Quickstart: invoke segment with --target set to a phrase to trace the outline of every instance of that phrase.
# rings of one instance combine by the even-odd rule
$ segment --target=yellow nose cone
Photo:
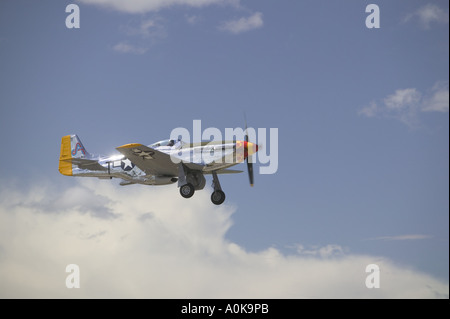
[[[246,142],[245,143],[245,148],[247,152],[248,156],[250,156],[254,154],[258,151],[258,145],[256,143]]]

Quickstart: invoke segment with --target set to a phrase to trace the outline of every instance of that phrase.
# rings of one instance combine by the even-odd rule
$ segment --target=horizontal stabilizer
[[[72,158],[70,159],[62,160],[62,161],[71,163],[72,164],[78,166],[78,168],[83,169],[94,170],[101,171],[105,171],[108,169],[99,164],[97,160],[93,160],[77,158]]]
[[[239,170],[223,169],[215,171],[217,174],[234,174],[241,173],[244,171]],[[212,174],[212,172],[204,172],[204,174]]]
[[[121,183],[120,181],[120,186],[126,186],[134,184],[136,184],[135,182],[129,181],[122,181]]]

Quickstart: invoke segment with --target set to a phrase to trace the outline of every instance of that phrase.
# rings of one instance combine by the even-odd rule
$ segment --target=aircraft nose
[[[248,156],[250,156],[257,152],[258,150],[258,145],[255,143],[248,142],[244,142],[244,147],[247,152]]]

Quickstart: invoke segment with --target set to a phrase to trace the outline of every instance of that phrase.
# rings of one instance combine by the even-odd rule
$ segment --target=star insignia
[[[154,152],[150,151],[144,151],[136,148],[132,150],[134,154],[135,155],[141,157],[143,158],[141,159],[153,159],[152,155],[154,155]]]
[[[126,171],[128,171],[132,170],[135,166],[136,165],[129,160],[130,159],[126,159],[121,161],[121,168]]]

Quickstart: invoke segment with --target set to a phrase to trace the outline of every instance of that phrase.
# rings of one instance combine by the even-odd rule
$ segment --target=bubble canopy
[[[162,140],[157,142],[150,145],[148,146],[152,148],[165,147],[171,147],[178,143],[180,143],[180,147],[181,146],[185,144],[182,140],[176,141],[172,139],[165,139],[167,140]]]

